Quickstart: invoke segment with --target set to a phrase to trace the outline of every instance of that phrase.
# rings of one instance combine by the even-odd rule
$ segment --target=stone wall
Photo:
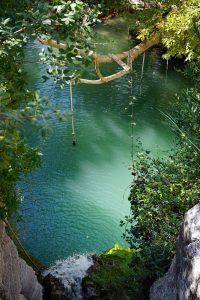
[[[151,288],[150,293],[150,300],[196,300],[200,299],[200,203],[196,205],[186,213],[183,224],[181,228],[176,247],[176,255],[173,260],[170,268],[166,275],[162,278],[155,282]]]
[[[0,300],[42,300],[42,286],[38,282],[35,273],[32,268],[27,265],[25,261],[20,258],[15,245],[5,231],[5,226],[4,222],[0,219]]]

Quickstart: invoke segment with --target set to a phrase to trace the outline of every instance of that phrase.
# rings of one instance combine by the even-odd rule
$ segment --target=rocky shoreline
[[[176,246],[176,254],[173,260],[170,268],[166,275],[155,282],[150,289],[150,300],[196,300],[200,299],[200,202],[185,214],[184,221],[181,227]],[[72,300],[71,294],[61,280],[50,274],[42,278],[42,282],[43,286],[39,283],[34,270],[19,256],[17,249],[11,238],[7,235],[4,222],[0,219],[0,300]],[[85,277],[83,278],[82,285],[83,296],[81,296],[84,300],[95,299],[106,299],[109,295],[109,299],[113,299],[111,294],[118,293],[119,297],[118,299],[123,300],[123,294],[120,294],[120,284],[123,284],[124,276],[128,280],[129,275],[127,271],[131,258],[131,251],[116,244],[113,248],[107,250],[99,256],[92,256],[94,264],[89,268]],[[107,286],[102,286],[107,280]],[[121,285],[121,290],[126,287]],[[130,288],[127,284],[126,288]]]

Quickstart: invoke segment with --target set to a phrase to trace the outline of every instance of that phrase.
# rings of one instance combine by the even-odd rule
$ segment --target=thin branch
[[[129,71],[125,70],[123,70],[119,72],[106,77],[105,76],[103,80],[101,79],[94,80],[86,79],[79,79],[79,83],[90,84],[101,84],[109,82],[114,80],[120,78],[129,73]]]
[[[14,32],[14,34],[18,34],[24,32],[26,28],[24,27],[22,28],[21,28],[18,30]]]
[[[106,83],[105,78],[100,71],[99,64],[98,56],[96,56],[95,61],[95,68],[97,76],[99,77],[103,84],[105,81]]]

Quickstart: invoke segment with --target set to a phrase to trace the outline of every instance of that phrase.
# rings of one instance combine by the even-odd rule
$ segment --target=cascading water
[[[78,255],[71,257],[66,258],[68,259],[57,261],[54,266],[50,267],[48,270],[44,271],[43,275],[44,277],[48,275],[49,274],[58,279],[63,285],[67,292],[68,298],[68,299],[73,300],[81,300],[82,298],[82,289],[81,285],[83,277],[86,275],[87,271],[93,264],[93,260],[92,255],[86,255],[82,254],[84,255]]]

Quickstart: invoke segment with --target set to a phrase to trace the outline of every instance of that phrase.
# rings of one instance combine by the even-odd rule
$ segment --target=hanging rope
[[[142,66],[141,75],[141,79],[142,81],[144,71],[145,57],[146,56],[144,51],[143,55]]]
[[[140,95],[142,95],[142,91],[143,79],[144,71],[145,59],[146,55],[144,51],[143,55],[142,64],[141,70],[140,83]]]
[[[70,80],[70,99],[71,107],[72,123],[72,144],[75,145],[76,145],[76,140],[75,125],[75,118],[74,114],[73,99],[73,93],[72,86],[73,82],[74,81]]]
[[[13,236],[16,241],[25,255],[28,259],[39,275],[41,272],[41,271],[32,259],[23,246],[19,240],[17,236],[17,235],[12,227],[9,222],[5,219],[4,220],[5,224],[6,224]]]
[[[134,119],[134,109],[133,104],[134,106],[133,99],[134,99],[133,94],[133,73],[132,62],[131,51],[129,50],[128,58],[128,62],[130,67],[130,74],[131,78],[130,83],[130,97],[131,101],[130,101],[129,105],[131,105],[131,162],[133,165],[134,155],[134,138],[133,140],[134,134],[134,124],[135,126]],[[130,45],[130,29],[128,26],[128,39]]]
[[[130,67],[130,74],[131,78],[130,83],[130,95],[129,97],[131,100],[129,104],[130,106],[131,104],[131,162],[133,166],[134,158],[134,141],[133,136],[134,138],[134,124],[135,126],[134,119],[134,105],[133,101],[135,98],[133,95],[133,71],[132,62],[131,51],[129,51],[128,58],[128,63]],[[129,220],[131,216],[132,212],[131,206],[128,217],[129,218],[127,218],[124,230],[124,236],[126,240],[127,232],[127,230],[129,223],[128,219]],[[128,26],[128,41],[130,45],[130,29]],[[132,185],[131,183],[126,189],[131,187]],[[123,200],[124,198],[125,192],[126,190],[124,191]]]
[[[158,34],[157,33],[153,33],[149,39],[142,42],[128,51],[123,52],[115,55],[118,59],[123,60],[127,58],[128,58],[129,52],[131,53],[131,57],[134,61],[139,55],[143,53],[151,47],[160,43],[160,38]],[[88,84],[102,84],[106,82],[109,82],[118,78],[120,78],[127,74],[128,72],[127,70],[123,70],[117,73],[104,77],[104,82],[101,78],[93,80],[91,79],[79,79],[80,84],[81,83]],[[56,48],[61,49],[66,49],[66,45],[62,43],[58,43],[57,41],[53,40],[43,39],[39,39],[40,42],[45,45]],[[98,55],[98,63],[101,64],[108,63],[112,63],[113,59],[108,55]],[[78,55],[80,55],[84,53],[83,51],[79,50],[78,51]],[[97,55],[93,53],[94,62]]]
[[[131,76],[131,88],[130,86],[131,92],[131,98],[130,96],[131,100],[131,159],[133,165],[134,155],[134,124],[135,126],[134,119],[134,107],[133,98],[134,100],[133,93],[133,77],[132,70],[130,74]]]
[[[165,73],[166,73],[165,79],[165,83],[167,83],[168,77],[168,72],[169,62],[167,58],[166,65],[166,69]]]

